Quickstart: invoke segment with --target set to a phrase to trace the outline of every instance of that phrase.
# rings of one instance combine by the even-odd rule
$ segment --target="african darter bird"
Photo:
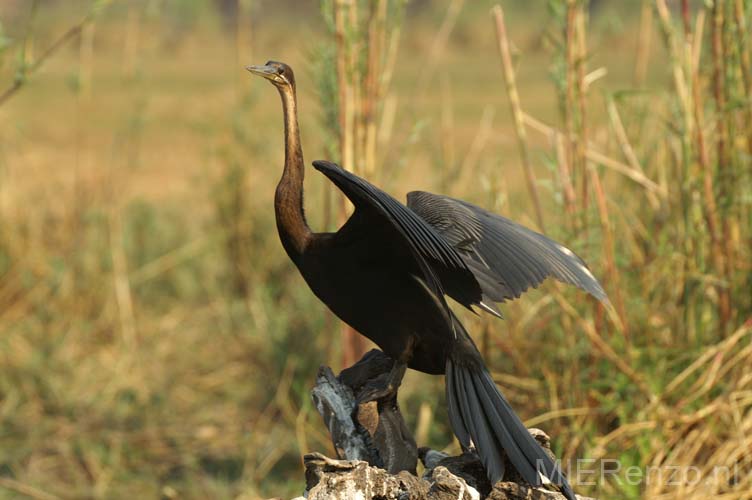
[[[340,319],[378,345],[395,363],[383,388],[371,389],[368,401],[395,394],[407,367],[430,374],[444,374],[449,418],[454,432],[464,449],[475,448],[492,483],[503,477],[502,449],[523,478],[536,487],[542,483],[542,474],[562,489],[568,499],[575,497],[565,477],[526,429],[492,379],[473,340],[447,304],[447,295],[469,309],[474,306],[501,317],[495,303],[519,297],[527,288],[536,287],[549,276],[581,288],[606,303],[607,295],[583,261],[567,248],[538,233],[464,201],[425,192],[410,192],[405,205],[365,180],[328,161],[313,161],[313,166],[329,178],[354,204],[354,212],[339,230],[333,233],[313,233],[306,221],[303,204],[304,163],[297,118],[296,89],[293,71],[284,63],[270,61],[264,66],[250,66],[246,69],[269,80],[280,93],[284,114],[285,162],[274,200],[277,227],[282,245],[315,295]]]

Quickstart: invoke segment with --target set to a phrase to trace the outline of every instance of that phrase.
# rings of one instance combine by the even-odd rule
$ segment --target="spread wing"
[[[467,262],[453,246],[433,227],[415,213],[389,195],[357,176],[328,161],[314,161],[313,166],[328,177],[350,200],[355,207],[355,212],[339,232],[345,234],[353,230],[360,235],[365,234],[374,241],[374,253],[412,257],[430,290],[435,294],[449,314],[444,295],[449,295],[468,307],[481,301],[481,288]]]
[[[463,201],[444,196],[415,191],[408,194],[407,206],[435,229],[460,253],[480,284],[482,291],[484,304],[517,298],[530,287],[536,287],[548,277],[553,277],[565,283],[572,284],[589,293],[604,303],[608,302],[607,295],[584,261],[567,248],[541,234],[528,229],[510,220]]]

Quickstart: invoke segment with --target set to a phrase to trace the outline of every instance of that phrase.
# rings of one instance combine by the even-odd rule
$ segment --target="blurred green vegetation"
[[[0,92],[16,84],[19,90],[0,106],[0,498],[255,498],[299,496],[303,488],[302,454],[313,450],[334,453],[308,394],[320,363],[340,370],[339,326],[306,287],[278,244],[271,200],[283,158],[281,111],[273,88],[248,76],[242,66],[275,58],[296,68],[306,160],[332,156],[333,47],[317,2],[176,0],[104,1],[4,0],[0,7]],[[588,25],[586,63],[591,80],[580,111],[567,96],[566,1],[504,2],[522,106],[529,116],[564,131],[566,109],[574,110],[578,138],[587,123],[586,147],[629,166],[618,121],[645,177],[659,186],[656,193],[593,160],[586,163],[601,176],[609,215],[605,222],[591,187],[589,203],[569,213],[561,190],[555,136],[527,131],[548,234],[568,244],[587,260],[612,297],[620,294],[623,329],[581,293],[549,284],[504,307],[506,322],[463,315],[518,414],[548,431],[563,458],[619,458],[623,465],[741,466],[734,481],[712,485],[711,493],[742,499],[752,480],[748,458],[752,449],[751,302],[752,156],[749,86],[742,68],[751,43],[735,22],[736,2],[749,25],[752,3],[729,1],[725,26],[727,105],[719,111],[713,98],[712,11],[690,1],[692,33],[701,25],[705,34],[696,66],[677,60],[669,45],[677,42],[680,56],[694,47],[682,37],[681,12],[673,10],[670,31],[662,33],[658,10],[646,32],[643,2],[600,2]],[[380,152],[378,182],[397,197],[415,188],[464,197],[535,228],[506,96],[489,8],[497,2],[414,1],[407,4],[391,93],[396,111],[391,139]],[[444,409],[442,378],[409,373],[400,400],[421,445],[455,450]],[[727,223],[733,268],[720,268],[704,215],[707,211],[696,132],[699,124],[718,197],[719,220]],[[708,490],[609,481],[581,489],[604,498],[652,496],[707,498]],[[314,228],[324,229],[328,182],[313,173],[306,181],[307,214]],[[701,117],[693,118],[691,89],[681,96],[677,67],[686,81],[698,75]],[[78,33],[35,68],[47,48],[85,18]],[[727,164],[718,167],[717,136],[725,126]],[[639,47],[649,32],[644,74],[639,76]],[[610,271],[604,233],[610,230],[614,240]],[[731,314],[722,319],[723,294],[730,296]],[[452,20],[444,45],[436,34]]]

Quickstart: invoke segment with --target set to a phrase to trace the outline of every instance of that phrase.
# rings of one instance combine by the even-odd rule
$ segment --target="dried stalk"
[[[339,142],[340,163],[343,168],[352,171],[354,167],[354,132],[353,128],[354,120],[354,93],[349,76],[352,72],[351,57],[352,48],[347,37],[350,17],[346,17],[347,11],[351,11],[353,7],[353,0],[336,0],[334,6],[336,61],[338,94]],[[351,366],[360,356],[365,348],[363,339],[351,326],[342,323],[342,360],[343,366]],[[339,198],[339,222],[342,223],[346,220],[351,209],[349,202],[340,193]]]
[[[448,174],[452,175],[455,168],[456,160],[456,150],[454,130],[455,130],[455,122],[452,101],[452,97],[451,80],[442,74],[441,81],[441,92],[442,104],[440,109],[441,113],[440,127],[441,135],[441,150],[444,167],[449,170]],[[444,182],[450,177],[445,173],[442,180]],[[448,186],[444,185],[441,187],[445,192]]]
[[[586,105],[585,99],[586,93],[586,72],[585,63],[587,55],[586,50],[585,14],[582,2],[571,0],[570,4],[574,4],[574,18],[575,52],[577,91],[578,119],[579,131],[576,141],[576,149],[577,161],[582,172],[581,181],[581,200],[585,227],[587,231],[587,211],[589,203],[588,180],[588,168],[585,150],[588,142],[588,135]]]
[[[456,23],[463,6],[465,0],[451,0],[441,25],[432,42],[428,57],[427,63],[422,70],[421,76],[417,84],[418,94],[421,94],[432,78],[441,55],[444,51],[450,35]]]
[[[349,82],[347,78],[348,72],[344,10],[349,3],[347,0],[337,0],[334,4],[335,34],[335,40],[337,56],[336,61],[338,93],[339,133],[340,163],[344,169],[352,169],[352,144],[351,121],[349,117],[350,111],[348,105],[350,101],[349,94]],[[344,217],[344,199],[341,210],[341,216]]]
[[[693,102],[694,133],[697,150],[697,157],[703,184],[703,213],[710,239],[713,264],[719,276],[726,276],[725,268],[726,264],[723,254],[722,246],[720,241],[718,211],[715,193],[712,168],[708,153],[703,125],[704,121],[702,100],[699,62],[700,58],[702,26],[699,19],[705,19],[701,12],[698,16],[697,28],[694,34],[695,48],[689,62],[690,68]],[[722,287],[716,287],[720,298],[727,294]],[[726,306],[727,299],[724,297],[720,315],[726,314],[722,311]]]
[[[16,492],[26,497],[38,500],[60,500],[61,497],[47,492],[38,488],[9,477],[0,477],[0,487],[7,490]]]
[[[92,15],[88,14],[78,24],[72,27],[67,31],[50,46],[31,64],[24,68],[23,78],[17,78],[12,85],[5,89],[0,95],[0,107],[21,89],[28,81],[28,77],[33,74],[51,57],[69,42],[74,39],[80,36],[84,28],[92,19]]]
[[[602,165],[623,175],[637,183],[647,190],[656,194],[662,198],[666,198],[668,194],[664,188],[641,172],[636,170],[593,149],[588,148],[585,151],[586,158],[591,161]],[[562,137],[564,143],[571,143],[571,138],[568,142],[566,134],[557,129],[546,124],[523,112],[523,120],[526,125],[535,130],[551,138]]]
[[[563,134],[557,133],[553,133],[553,140],[555,144],[555,149],[560,180],[564,197],[564,203],[566,212],[570,217],[570,221],[575,220],[571,217],[575,212],[576,195],[571,180],[570,173],[570,169],[567,163],[567,157],[565,143]]]
[[[685,37],[689,38],[691,35],[691,24],[690,13],[689,0],[681,0],[681,8],[682,18],[684,33]]]
[[[495,114],[495,107],[488,105],[484,110],[480,120],[477,132],[474,134],[474,138],[464,158],[460,167],[460,173],[465,172],[476,172],[475,167],[488,140],[491,135],[492,127]]]
[[[713,90],[716,109],[716,141],[718,172],[720,178],[719,189],[719,194],[722,204],[722,208],[731,206],[732,167],[728,151],[728,130],[726,120],[726,98],[723,32],[725,28],[724,3],[720,0],[716,0],[713,5],[712,42],[713,70]],[[728,280],[730,271],[733,267],[733,253],[728,215],[726,208],[723,215],[721,225],[724,259],[723,272],[722,276]],[[728,289],[723,289],[719,296],[720,327],[723,332],[727,332],[731,314],[730,295]]]
[[[111,257],[113,264],[113,276],[115,295],[119,317],[121,338],[125,352],[131,353],[135,351],[137,339],[135,318],[131,284],[128,276],[127,259],[123,246],[123,233],[122,220],[119,207],[113,207],[110,212],[109,229]]]
[[[521,158],[528,190],[535,209],[536,221],[541,231],[545,231],[542,209],[529,156],[526,133],[523,121],[523,114],[516,84],[514,68],[512,64],[507,33],[502,9],[500,5],[495,5],[492,10],[495,22],[497,39],[508,96],[512,110]]]
[[[362,147],[364,159],[364,172],[369,176],[374,174],[376,167],[376,133],[377,129],[376,116],[376,104],[380,99],[381,87],[378,80],[381,73],[381,64],[385,42],[386,0],[373,0],[371,6],[368,28],[368,54],[364,88],[364,98],[362,103],[361,120],[361,126],[364,131],[364,143]]]
[[[671,24],[670,12],[665,0],[655,0],[658,17],[664,38],[669,49],[672,62],[672,72],[675,86],[678,96],[678,101],[682,106],[682,111],[685,118],[685,123],[691,123],[691,117],[692,113],[689,105],[690,99],[683,67],[681,63],[682,60],[681,51],[678,46],[675,37]]]
[[[747,112],[747,144],[748,152],[752,155],[752,65],[750,58],[749,35],[747,31],[747,20],[745,14],[745,9],[744,0],[734,0],[734,15],[738,36],[737,40],[743,85],[743,94],[747,104],[746,108]]]
[[[640,86],[644,83],[647,71],[649,61],[650,51],[653,29],[653,11],[650,4],[652,0],[643,0],[641,8],[640,26],[639,31],[634,81],[636,86]]]
[[[648,384],[644,377],[637,371],[625,360],[625,356],[617,354],[609,344],[599,335],[592,322],[582,317],[574,307],[566,300],[562,294],[554,294],[554,298],[562,309],[579,324],[581,329],[585,332],[589,339],[597,350],[633,382],[651,404],[659,405],[660,401]],[[617,327],[622,328],[617,319]]]
[[[689,338],[693,337],[695,321],[694,320],[696,303],[691,299],[690,276],[697,273],[697,257],[699,253],[695,247],[701,241],[697,234],[698,228],[691,218],[696,201],[693,193],[692,176],[692,149],[694,120],[692,101],[691,82],[686,73],[691,70],[691,43],[685,34],[683,45],[677,39],[671,20],[671,15],[665,0],[656,0],[656,7],[661,28],[670,57],[678,103],[681,109],[681,166],[679,188],[684,231],[683,268],[683,276],[681,282],[683,286],[684,318],[684,326],[689,332]]]
[[[621,324],[621,330],[624,335],[628,336],[627,318],[619,276],[618,270],[615,260],[615,250],[614,239],[608,211],[606,195],[601,183],[597,170],[593,167],[590,171],[593,189],[596,196],[596,205],[598,210],[603,238],[603,252],[606,263],[606,270],[615,299],[615,305]]]
[[[584,174],[582,171],[581,164],[576,154],[576,142],[574,108],[575,96],[575,77],[574,73],[575,61],[575,45],[574,40],[576,0],[567,0],[566,22],[564,35],[565,45],[565,53],[566,67],[565,71],[566,83],[566,93],[563,104],[566,138],[565,144],[567,155],[567,164],[571,170],[571,177],[573,185],[576,185],[578,177]],[[580,222],[583,227],[585,226],[586,215],[583,209],[583,218]]]
[[[625,158],[632,169],[644,175],[644,171],[630,143],[622,121],[613,99],[608,99],[607,108],[608,114],[619,145]],[[660,203],[655,192],[651,190],[647,190],[646,195],[651,206],[656,211],[659,207]]]

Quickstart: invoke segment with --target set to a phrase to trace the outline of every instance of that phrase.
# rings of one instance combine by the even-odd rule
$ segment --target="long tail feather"
[[[452,360],[450,355],[446,368],[446,388],[450,422],[461,444],[468,448],[472,441],[487,472],[489,479],[494,483],[502,479],[504,472],[502,449],[511,463],[525,480],[536,487],[542,484],[542,474],[558,486],[568,500],[575,500],[574,493],[559,467],[535,440],[514,412],[506,399],[496,386],[487,370],[483,368],[479,368],[473,363],[463,363]]]
[[[474,387],[474,382],[469,372],[460,370],[460,374],[464,378],[465,400],[469,403],[471,428],[470,431],[475,437],[474,441],[477,447],[481,443],[493,443],[496,441],[495,432],[495,428],[489,421],[489,415],[482,409],[482,399],[472,396],[477,393]],[[487,471],[500,471],[503,476],[504,466],[501,450],[498,446],[488,446],[483,454],[481,454],[481,459]]]

